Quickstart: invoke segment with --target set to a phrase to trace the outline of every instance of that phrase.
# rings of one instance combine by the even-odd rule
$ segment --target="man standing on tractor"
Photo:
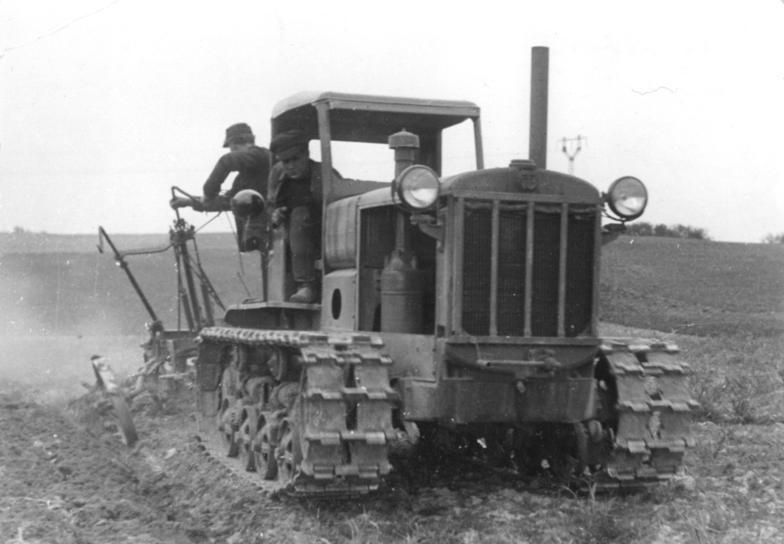
[[[318,299],[317,277],[315,263],[320,253],[323,188],[320,163],[310,159],[307,134],[299,130],[290,130],[277,135],[271,140],[270,148],[277,161],[270,172],[268,199],[273,210],[272,217],[272,226],[276,228],[282,225],[287,227],[288,237],[287,241],[291,255],[291,267],[297,290],[290,298],[290,302],[311,303]],[[340,177],[338,173],[333,170],[333,176]]]
[[[203,186],[204,204],[219,197],[221,185],[231,172],[238,172],[231,187],[222,197],[230,198],[240,191],[246,189],[253,189],[265,197],[270,167],[270,154],[267,149],[255,145],[255,137],[249,125],[245,123],[238,123],[227,127],[223,147],[229,148],[229,152],[220,157]]]
[[[249,125],[245,123],[236,123],[226,129],[223,147],[230,150],[220,157],[203,186],[203,197],[190,199],[174,198],[170,204],[172,208],[189,206],[198,211],[222,211],[231,209],[231,198],[241,190],[250,189],[258,192],[262,197],[266,196],[271,162],[269,150],[255,145],[255,137]],[[243,221],[237,216],[237,231],[238,243],[241,251],[248,251],[259,248],[260,241],[263,237],[264,227],[261,218]],[[237,172],[230,189],[222,194],[220,192],[221,186],[231,172]]]

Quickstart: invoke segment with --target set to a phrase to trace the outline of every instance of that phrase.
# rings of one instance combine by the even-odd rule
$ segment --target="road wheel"
[[[252,449],[255,461],[257,471],[264,480],[274,480],[278,474],[278,468],[275,456],[275,447],[272,441],[272,430],[270,424],[265,424],[257,436]]]
[[[217,425],[223,442],[227,452],[227,457],[236,457],[239,452],[236,423],[237,418],[233,412],[236,401],[236,389],[233,369],[228,368],[223,371],[220,388],[221,393],[220,397],[220,408],[217,415]]]
[[[244,419],[237,434],[238,440],[238,456],[247,472],[256,472],[255,458],[252,448],[256,433],[256,424],[258,416],[254,407],[250,406],[245,409],[243,415]]]
[[[277,472],[278,480],[281,484],[287,485],[293,483],[298,471],[302,458],[302,453],[300,448],[298,432],[295,425],[288,419],[284,424],[281,433],[281,439],[279,444],[276,449]]]

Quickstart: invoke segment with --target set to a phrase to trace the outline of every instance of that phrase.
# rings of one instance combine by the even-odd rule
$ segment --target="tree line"
[[[763,243],[774,244],[784,244],[784,233],[780,233],[778,234],[767,234],[762,240]]]
[[[633,222],[635,223],[626,225],[626,234],[633,236],[648,236],[678,238],[694,239],[701,240],[711,240],[706,230],[702,228],[679,224],[674,225],[656,224],[645,222]],[[771,244],[784,244],[784,233],[775,234],[771,233],[764,236],[761,240],[762,243]]]
[[[626,234],[634,236],[648,236],[678,238],[705,240],[711,240],[706,230],[702,228],[679,224],[674,225],[656,224],[645,222],[636,222],[626,226]]]

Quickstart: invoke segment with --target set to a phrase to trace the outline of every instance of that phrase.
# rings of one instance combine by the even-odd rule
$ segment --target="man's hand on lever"
[[[225,211],[230,209],[230,200],[222,194],[212,198],[176,196],[170,200],[170,208],[175,209],[190,207],[195,211],[208,212],[212,212]]]

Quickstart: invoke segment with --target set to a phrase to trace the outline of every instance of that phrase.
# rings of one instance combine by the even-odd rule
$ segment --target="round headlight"
[[[440,189],[440,182],[436,173],[429,167],[422,165],[413,165],[406,168],[397,178],[394,189],[399,199],[407,206],[415,210],[424,210],[434,205],[439,195]]]
[[[647,204],[648,199],[647,190],[642,182],[637,178],[630,176],[625,176],[618,179],[611,184],[607,194],[607,199],[609,206],[613,212],[625,220],[632,220],[642,215]]]

